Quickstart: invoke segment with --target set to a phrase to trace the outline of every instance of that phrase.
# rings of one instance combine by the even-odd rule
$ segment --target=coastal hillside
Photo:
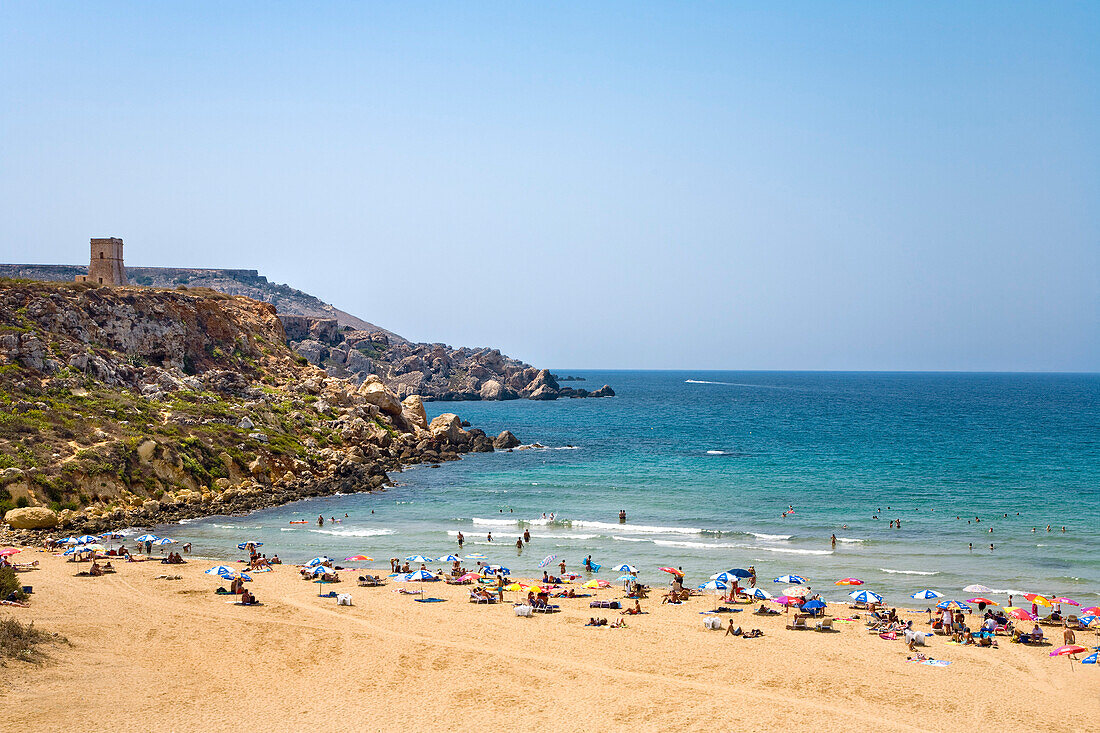
[[[453,413],[427,421],[421,398],[409,395],[403,402],[374,375],[359,382],[330,376],[287,348],[285,331],[273,305],[204,288],[104,288],[88,284],[0,280],[0,509],[13,529],[52,528],[95,531],[119,524],[149,523],[191,516],[242,511],[314,495],[379,488],[389,481],[386,473],[408,463],[457,459],[462,452],[494,450],[494,442],[478,429],[466,430]],[[500,435],[495,445],[506,449],[519,443],[509,434]]]
[[[316,297],[282,284],[273,283],[254,270],[179,268],[126,267],[131,284],[155,288],[200,287],[235,296],[243,296],[274,305],[286,328],[289,346],[309,362],[335,377],[344,377],[360,383],[373,374],[399,396],[418,395],[427,400],[459,401],[466,400],[552,399],[615,396],[608,384],[594,390],[561,386],[556,375],[490,348],[452,347],[442,343],[418,343],[338,309]],[[65,265],[0,264],[0,277],[72,283],[75,277],[86,273],[88,267]],[[584,381],[568,376],[561,381]]]

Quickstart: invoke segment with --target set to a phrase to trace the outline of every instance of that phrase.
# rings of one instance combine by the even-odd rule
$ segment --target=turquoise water
[[[764,582],[787,572],[805,576],[830,599],[844,594],[833,582],[851,575],[900,604],[914,591],[929,587],[959,598],[964,584],[981,583],[995,589],[1064,594],[1095,606],[1100,594],[1100,375],[1015,375],[713,372],[591,372],[584,387],[612,383],[619,396],[609,400],[428,404],[430,415],[453,410],[491,434],[508,427],[525,443],[539,442],[549,448],[470,456],[438,468],[416,467],[392,477],[402,485],[381,494],[326,497],[240,517],[217,517],[158,529],[174,538],[193,541],[196,554],[233,559],[237,542],[254,537],[289,561],[301,561],[321,553],[340,558],[361,552],[381,560],[420,553],[434,557],[457,551],[456,532],[466,535],[466,553],[480,551],[520,576],[535,574],[538,561],[555,553],[576,570],[585,554],[608,567],[625,562],[641,567],[643,580],[664,581],[659,565],[681,565],[695,584],[718,570],[754,565]],[[289,525],[291,519],[316,519],[318,514],[349,518],[336,525]],[[525,527],[533,541],[519,553],[513,545]],[[627,524],[618,523],[618,510],[627,510]]]

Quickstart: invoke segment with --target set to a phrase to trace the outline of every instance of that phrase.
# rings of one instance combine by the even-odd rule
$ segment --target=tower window
[[[101,251],[99,254],[100,254],[100,259],[104,259],[104,252]]]

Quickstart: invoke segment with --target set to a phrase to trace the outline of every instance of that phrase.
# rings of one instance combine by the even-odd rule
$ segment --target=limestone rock
[[[499,400],[504,391],[504,386],[498,381],[493,378],[483,383],[479,391],[482,400]]]
[[[403,410],[402,411],[406,422],[414,426],[424,429],[428,429],[428,422],[426,412],[422,398],[418,395],[410,395],[402,401]]]
[[[364,398],[369,404],[373,404],[389,415],[400,415],[402,411],[402,404],[395,395],[391,392],[379,381],[371,381],[371,374],[358,390],[358,395]]]
[[[460,418],[453,413],[444,413],[433,419],[428,427],[429,432],[435,437],[443,437],[452,442],[458,442],[463,440],[466,436],[466,431],[462,429]]]
[[[588,397],[611,397],[615,396],[615,392],[610,386],[605,384],[605,385],[598,389],[589,393]]]
[[[528,395],[528,399],[539,401],[547,401],[557,399],[558,395],[557,391],[546,384],[542,384],[535,390]]]
[[[14,529],[43,529],[56,527],[58,520],[58,515],[50,509],[45,507],[26,507],[9,510],[4,517],[4,521]]]
[[[504,429],[493,441],[493,447],[498,450],[505,450],[519,446],[521,442],[509,431]]]
[[[248,416],[244,416],[237,424],[237,427],[246,430],[250,430],[254,427],[254,423]]]

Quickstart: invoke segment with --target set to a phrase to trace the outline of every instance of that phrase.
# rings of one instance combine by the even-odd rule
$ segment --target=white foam
[[[584,540],[588,540],[596,538],[600,536],[599,534],[549,534],[543,535],[532,535],[536,539],[563,539]]]
[[[832,550],[813,550],[788,548],[752,546],[750,549],[761,551],[785,554],[812,555],[829,555],[834,554]]]
[[[309,530],[310,532],[345,537],[364,537],[390,535],[396,534],[393,529],[347,529],[327,530],[323,529]]]
[[[862,539],[852,538],[838,537],[836,541],[843,543],[862,543],[867,540]]]
[[[490,519],[474,517],[471,520],[474,525],[489,526],[518,526],[520,520],[512,519]]]
[[[650,540],[643,538],[634,538],[618,536],[613,535],[612,539],[619,541],[634,542],[649,542]]]
[[[296,528],[280,528],[280,531],[284,531],[282,532],[289,531],[298,531],[298,529]]]
[[[733,385],[733,383],[723,382],[717,381],[701,380],[697,380],[689,379],[684,382],[690,384],[701,384],[724,385]]]
[[[922,571],[900,570],[880,568],[881,571],[890,574],[902,574],[911,575],[930,576],[939,574],[939,571]]]
[[[721,450],[707,450],[706,453],[708,455],[726,455],[726,452]]]
[[[623,524],[594,521],[572,520],[569,524],[575,528],[581,528],[598,529],[639,534],[702,534],[705,530],[698,528],[672,527]]]
[[[753,536],[759,539],[768,540],[787,540],[791,539],[792,535],[780,535],[750,532],[744,533]]]

